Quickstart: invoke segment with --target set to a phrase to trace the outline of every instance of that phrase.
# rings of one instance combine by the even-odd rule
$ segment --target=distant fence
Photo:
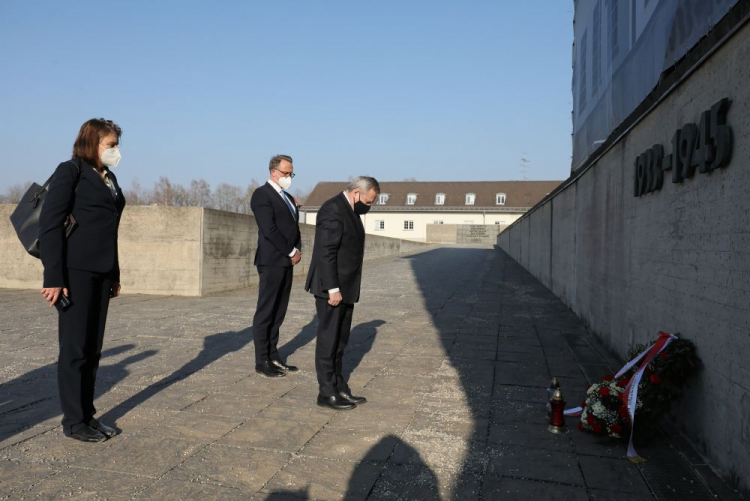
[[[257,244],[258,227],[253,216],[194,207],[135,206],[126,208],[121,221],[119,236],[119,253],[123,291],[131,293],[166,295],[197,296],[248,287],[258,282],[258,275],[253,262]],[[0,208],[0,262],[4,263],[0,271],[0,288],[40,288],[42,284],[42,267],[40,261],[25,253],[14,232],[8,218],[15,206],[2,204]],[[429,246],[425,243],[368,235],[366,239],[365,260],[418,251]],[[302,224],[301,228],[303,261],[293,268],[295,275],[306,275],[311,257],[315,226]]]
[[[462,224],[458,225],[454,224],[428,224],[426,227],[426,240],[428,243],[443,244],[470,244],[495,245],[497,240],[497,235],[505,229],[508,225],[478,225]]]

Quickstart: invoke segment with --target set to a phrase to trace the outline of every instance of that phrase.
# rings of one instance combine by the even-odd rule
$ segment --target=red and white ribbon
[[[637,400],[639,383],[648,364],[666,348],[673,340],[678,338],[673,335],[660,330],[658,340],[647,349],[642,352],[632,361],[623,368],[615,377],[619,377],[626,372],[629,368],[633,367],[638,360],[643,359],[635,375],[631,379],[620,397],[627,406],[631,422],[631,427],[630,438],[628,446],[627,456],[632,462],[637,463],[645,461],[645,459],[639,456],[633,447],[633,443],[635,420],[635,415]]]
[[[631,430],[627,456],[631,461],[637,463],[646,461],[638,455],[633,446],[633,442],[635,419],[635,413],[637,401],[639,383],[648,364],[666,348],[672,340],[678,339],[673,335],[660,330],[658,339],[651,345],[645,349],[634,358],[622,367],[614,377],[615,380],[619,378],[626,373],[640,361],[642,362],[635,374],[631,379],[620,397],[627,406],[631,422]],[[583,409],[581,406],[564,410],[564,415],[573,417],[582,415]]]

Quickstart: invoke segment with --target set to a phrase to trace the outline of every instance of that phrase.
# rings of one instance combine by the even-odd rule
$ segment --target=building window
[[[579,65],[580,70],[579,79],[580,77],[579,86],[579,104],[578,111],[579,115],[585,110],[587,102],[587,34],[588,36],[587,30],[585,30],[580,42]]]
[[[442,220],[435,220],[434,219],[433,224],[440,225],[444,224],[444,221]]]
[[[444,205],[446,195],[443,193],[438,193],[437,195],[436,193],[435,204],[436,205]]]
[[[414,205],[416,201],[417,197],[417,194],[411,193],[410,192],[407,196],[406,204],[409,205]]]
[[[499,225],[502,223],[499,221],[495,221],[494,223],[495,225]]]
[[[610,0],[608,5],[609,9],[609,22],[610,56],[610,61],[614,61],[619,53],[619,38],[618,27],[619,21],[618,16],[619,0]]]
[[[594,10],[593,19],[592,63],[592,96],[595,98],[598,93],[599,89],[601,74],[601,0],[599,0],[596,5]]]
[[[384,220],[375,220],[375,230],[384,230]]]
[[[474,193],[467,193],[465,199],[465,204],[468,205],[474,205],[476,196]]]
[[[381,205],[386,204],[389,198],[389,195],[384,193],[380,193],[378,197],[378,204]]]
[[[499,205],[505,205],[506,199],[506,194],[504,193],[500,193],[496,194],[496,204]]]
[[[409,221],[405,220],[404,223],[404,230],[413,230],[414,228],[414,221]]]

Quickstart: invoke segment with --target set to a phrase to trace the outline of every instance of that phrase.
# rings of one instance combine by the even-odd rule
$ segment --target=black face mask
[[[363,215],[367,213],[371,208],[372,207],[361,202],[361,194],[360,196],[360,200],[356,202],[355,203],[353,209],[356,215]]]

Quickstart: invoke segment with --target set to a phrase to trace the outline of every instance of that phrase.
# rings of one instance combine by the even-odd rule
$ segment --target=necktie
[[[285,191],[281,190],[282,198],[283,198],[292,214],[293,218],[297,219],[296,218],[296,211],[294,207],[290,201]]]

